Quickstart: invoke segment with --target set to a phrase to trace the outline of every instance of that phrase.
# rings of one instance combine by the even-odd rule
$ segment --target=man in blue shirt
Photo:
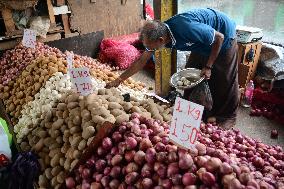
[[[134,62],[129,69],[124,72],[119,78],[112,82],[108,83],[106,87],[115,87],[128,78],[142,69],[153,54],[154,51],[163,47],[172,48],[183,51],[192,51],[186,67],[194,67],[202,70],[201,74],[205,76],[208,81],[213,100],[213,107],[207,116],[214,116],[222,127],[227,128],[234,126],[236,117],[236,112],[238,104],[237,52],[237,44],[235,39],[236,31],[236,24],[227,16],[220,11],[209,9],[194,9],[187,12],[175,15],[163,23],[158,21],[150,21],[145,24],[141,32],[141,38],[146,49],[139,59]],[[185,98],[187,99],[191,91],[185,91]]]

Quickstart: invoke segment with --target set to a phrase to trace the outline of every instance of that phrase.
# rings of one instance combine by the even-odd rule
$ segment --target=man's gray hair
[[[143,27],[140,34],[140,39],[143,40],[143,38],[146,38],[151,41],[155,41],[159,39],[159,38],[164,36],[167,35],[168,30],[165,24],[159,21],[155,21],[157,20],[153,21],[147,21]]]

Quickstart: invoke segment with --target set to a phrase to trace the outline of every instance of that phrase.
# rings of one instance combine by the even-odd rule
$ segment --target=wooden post
[[[68,34],[72,33],[71,32],[70,28],[69,19],[67,14],[62,14],[61,16],[63,24],[65,35]],[[57,6],[60,6],[65,5],[65,0],[57,0]]]
[[[12,16],[12,11],[9,9],[6,8],[2,10],[2,15],[6,29],[6,34],[10,34],[8,33],[15,31],[15,26]]]
[[[171,75],[176,72],[176,50],[167,49],[163,49],[155,52],[155,84],[156,94],[162,96],[166,96],[169,92],[171,88],[169,83]],[[177,13],[177,0],[154,0],[154,5],[155,19],[160,19],[158,20],[164,21],[166,20]]]
[[[53,7],[51,0],[47,0],[48,11],[49,13],[49,18],[51,23],[51,27],[55,27],[56,25],[55,17]]]

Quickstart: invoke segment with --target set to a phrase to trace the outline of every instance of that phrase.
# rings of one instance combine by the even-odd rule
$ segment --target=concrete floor
[[[237,123],[236,127],[239,128],[242,133],[256,139],[260,139],[262,141],[266,144],[273,145],[278,145],[282,146],[283,149],[284,147],[284,125],[279,124],[267,119],[263,117],[253,117],[249,116],[250,109],[246,108],[240,107],[238,111],[237,119]],[[143,70],[131,77],[137,81],[145,82],[144,83],[146,84],[147,88],[152,87],[154,92],[155,81],[152,75],[147,72],[148,71]],[[278,130],[279,134],[278,139],[272,139],[270,138],[270,134],[272,129],[274,129]]]

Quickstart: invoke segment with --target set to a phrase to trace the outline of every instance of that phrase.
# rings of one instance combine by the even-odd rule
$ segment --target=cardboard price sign
[[[200,129],[200,125],[204,107],[198,104],[177,97],[175,103],[173,115],[170,128],[170,132],[169,137],[172,142],[178,145],[183,148],[190,149],[196,148],[195,147],[195,143],[197,139],[198,133]]]
[[[24,31],[23,41],[23,45],[26,47],[31,48],[35,48],[36,44],[36,32],[34,30],[26,29]]]
[[[69,69],[69,72],[72,85],[77,92],[84,96],[86,96],[92,93],[93,92],[93,88],[90,74],[89,69],[90,68],[83,67],[81,68],[73,68]]]
[[[66,56],[67,64],[67,68],[68,70],[72,68],[73,68],[73,60],[74,54],[69,52],[68,54],[67,52],[67,58]]]

